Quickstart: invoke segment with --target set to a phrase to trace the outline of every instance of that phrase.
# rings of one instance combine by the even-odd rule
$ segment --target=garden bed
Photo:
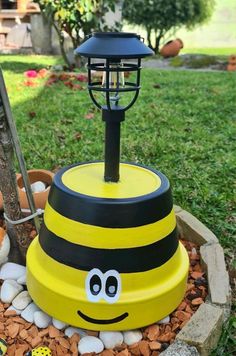
[[[142,329],[142,341],[138,342],[129,346],[124,343],[114,348],[110,354],[115,355],[115,354],[124,355],[130,353],[133,355],[149,355],[156,356],[173,342],[177,333],[181,330],[198,308],[204,301],[207,295],[207,282],[199,262],[200,261],[199,248],[193,242],[183,241],[183,243],[187,249],[190,259],[190,266],[187,289],[184,299],[178,307],[173,313],[159,324],[157,323]],[[8,344],[8,355],[11,356],[15,355],[19,356],[37,346],[46,345],[52,350],[54,355],[78,355],[78,349],[77,345],[80,338],[79,334],[75,334],[71,337],[67,337],[64,332],[57,329],[52,325],[42,329],[16,315],[15,310],[8,310],[10,304],[0,303],[0,315],[1,319],[0,336],[6,340]],[[99,333],[95,331],[86,331],[87,335],[99,336]],[[31,237],[34,233],[34,229],[31,230]],[[106,350],[104,353],[108,356]]]
[[[186,248],[190,259],[190,265],[187,288],[184,299],[175,311],[161,321],[134,332],[130,342],[127,332],[122,332],[122,341],[117,346],[98,352],[103,356],[111,356],[115,355],[124,356],[132,355],[157,356],[164,351],[163,355],[174,347],[188,347],[185,343],[196,346],[202,355],[208,355],[210,350],[216,346],[220,335],[224,316],[223,308],[227,317],[229,306],[229,292],[227,274],[225,269],[224,260],[219,252],[220,246],[216,238],[209,230],[190,214],[176,207],[177,218],[182,241]],[[10,304],[0,303],[0,337],[6,339],[8,346],[8,356],[23,356],[25,352],[42,345],[48,346],[52,351],[54,355],[74,356],[79,354],[78,349],[79,340],[86,335],[104,339],[102,335],[95,331],[89,331],[77,328],[73,329],[67,325],[62,330],[58,330],[51,319],[47,328],[39,328],[33,323],[25,320],[13,310],[8,309]],[[34,227],[28,222],[27,230],[32,239],[35,235]],[[197,349],[190,347],[192,354],[198,354]],[[203,324],[196,326],[196,320]],[[209,312],[211,320],[206,319]],[[207,286],[209,280],[209,296]],[[175,341],[176,336],[181,341]],[[95,354],[89,352],[89,347],[86,353]],[[213,271],[212,263],[215,263]],[[211,260],[214,255],[214,261]]]

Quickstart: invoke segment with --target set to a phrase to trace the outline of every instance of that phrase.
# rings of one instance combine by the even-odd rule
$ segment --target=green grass
[[[231,47],[227,48],[227,47],[225,48],[184,48],[181,50],[181,54],[187,54],[185,53],[194,54],[204,54],[209,55],[224,56],[228,56],[236,53],[236,47]]]
[[[235,244],[234,214],[235,200],[235,185],[236,91],[236,73],[222,72],[211,72],[163,71],[152,69],[145,69],[142,73],[142,89],[138,101],[127,113],[126,120],[122,125],[121,156],[123,161],[139,162],[161,170],[170,180],[173,192],[174,203],[191,212],[212,230],[216,234],[225,250],[232,257]],[[3,69],[11,104],[28,169],[33,168],[55,169],[73,163],[103,158],[104,128],[100,112],[95,110],[86,90],[76,91],[70,89],[60,82],[50,87],[45,86],[45,80],[38,80],[38,87],[27,87],[23,85],[25,79],[23,72],[28,69],[37,69],[59,63],[60,58],[37,56],[0,56],[0,62]],[[226,355],[232,344],[229,337],[222,355]],[[94,118],[89,120],[84,117],[90,112],[94,112]],[[235,322],[226,330],[233,330]],[[154,84],[160,87],[155,90]]]
[[[172,185],[175,203],[192,212],[216,234],[225,248],[231,248],[233,244],[233,223],[235,157],[236,117],[235,105],[236,99],[236,73],[221,72],[213,73],[176,72],[144,69],[142,75],[142,88],[139,100],[127,113],[126,121],[122,125],[122,159],[146,164],[159,169],[169,177]],[[94,111],[94,107],[86,90],[76,91],[69,89],[60,82],[50,87],[44,86],[44,81],[40,79],[38,87],[24,87],[25,78],[23,72],[28,69],[44,67],[46,63],[51,64],[58,62],[58,58],[5,56],[0,58],[17,127],[28,168],[44,168],[53,169],[75,162],[103,158],[104,125],[99,112],[95,110],[95,118],[89,120],[84,117],[89,111]],[[159,84],[162,88],[154,89],[153,84]],[[81,140],[74,138],[77,133],[81,134]],[[35,118],[29,115],[35,112]]]
[[[211,356],[228,356],[235,355],[236,353],[236,336],[235,338],[236,332],[236,316],[231,316],[227,322],[224,325],[223,331],[220,339],[216,349],[211,353]]]

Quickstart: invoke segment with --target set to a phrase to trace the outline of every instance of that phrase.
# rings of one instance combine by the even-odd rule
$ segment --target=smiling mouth
[[[129,314],[126,312],[119,316],[112,319],[94,319],[86,315],[80,311],[77,311],[78,315],[86,321],[91,323],[98,324],[110,324],[119,322],[125,319]]]

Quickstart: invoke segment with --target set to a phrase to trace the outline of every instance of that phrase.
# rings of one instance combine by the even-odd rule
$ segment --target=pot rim
[[[31,184],[35,182],[40,180],[45,183],[47,184],[47,185],[46,189],[42,192],[36,192],[32,194],[37,194],[42,193],[50,189],[50,187],[53,181],[54,173],[48,170],[40,169],[30,169],[32,170],[27,170],[27,171],[29,178]],[[21,193],[26,193],[21,189],[24,187],[23,183],[23,179],[22,174],[17,174],[16,177],[17,184],[18,188],[23,192]],[[37,174],[42,176],[43,177],[36,180],[30,180],[30,175]],[[49,179],[45,180],[45,178],[46,177]]]
[[[6,230],[2,227],[0,227],[0,248],[6,235]]]

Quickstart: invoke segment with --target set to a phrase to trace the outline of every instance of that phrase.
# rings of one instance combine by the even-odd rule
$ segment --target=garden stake
[[[16,177],[13,164],[13,157],[14,153],[12,143],[11,135],[6,121],[4,109],[2,103],[0,96],[0,190],[2,194],[3,198],[4,210],[5,214],[12,220],[19,220],[21,216],[21,211],[18,196],[17,186],[16,181]],[[22,225],[18,225],[14,226],[6,221],[7,228],[9,236],[11,240],[11,248],[9,257],[10,261],[19,263],[24,262],[22,258],[25,258],[27,249],[30,242],[26,232],[24,230]]]
[[[9,99],[7,93],[5,84],[1,68],[0,69],[0,92],[3,109],[5,113],[4,116],[10,132],[16,155],[19,165],[23,180],[29,204],[30,209],[32,214],[35,214],[36,211],[33,197],[27,172],[24,158],[22,152],[16,128],[13,118],[10,105]],[[40,225],[38,216],[37,215],[33,217],[34,221],[35,227],[38,233],[39,231]]]
[[[105,123],[105,162],[77,163],[62,169],[55,175],[45,210],[44,221],[38,237],[34,239],[28,250],[27,257],[27,286],[30,294],[37,305],[50,315],[69,324],[91,330],[127,330],[145,326],[161,319],[174,310],[180,303],[185,293],[189,264],[188,254],[183,246],[178,240],[176,223],[169,181],[161,172],[139,164],[120,163],[120,127],[125,118],[125,113],[137,100],[140,89],[141,58],[153,53],[142,41],[139,35],[131,33],[93,33],[77,50],[77,53],[88,58],[88,88],[91,99],[102,112],[102,118]],[[93,71],[100,73],[100,79],[93,80]],[[127,72],[131,73],[130,78],[126,80]],[[134,63],[122,61],[132,59]]]

